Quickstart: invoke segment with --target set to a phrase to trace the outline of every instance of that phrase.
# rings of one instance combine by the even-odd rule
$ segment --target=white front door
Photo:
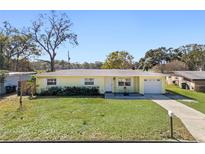
[[[112,77],[106,77],[105,80],[105,91],[108,92],[112,92]]]
[[[162,93],[162,83],[160,79],[144,79],[144,93],[146,94],[150,93],[151,94],[158,94]]]

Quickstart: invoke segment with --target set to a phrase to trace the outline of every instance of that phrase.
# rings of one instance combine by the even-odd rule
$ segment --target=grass
[[[0,100],[0,141],[58,141],[62,140],[71,141],[124,141],[149,140],[169,140],[169,123],[167,113],[164,109],[149,100],[109,100],[101,98],[66,98],[60,97],[54,98],[41,97],[36,99],[30,100],[24,97],[24,110],[22,111],[17,110],[18,106],[17,98]],[[192,140],[194,139],[185,128],[179,119],[175,118],[174,123],[175,136],[177,139]]]
[[[205,93],[201,92],[199,92],[188,90],[182,89],[177,86],[173,85],[167,85],[166,89],[169,91],[185,96],[193,99],[197,101],[197,103],[189,102],[183,102],[179,100],[182,103],[199,111],[203,113],[205,113]]]

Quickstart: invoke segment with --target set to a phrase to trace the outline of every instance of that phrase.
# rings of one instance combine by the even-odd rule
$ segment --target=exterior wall
[[[118,80],[124,78],[130,78],[131,80],[131,86],[127,86],[126,88],[126,92],[131,93],[135,92],[134,89],[134,78],[132,77],[116,77],[115,80],[116,84],[114,85],[117,87],[113,88],[116,90],[113,92],[120,93],[124,93],[125,92],[124,87],[125,86],[118,86]]]
[[[194,81],[192,84],[194,88],[194,90],[202,92],[205,92],[205,81]]]
[[[184,77],[179,77],[179,84],[178,85],[181,89],[182,87],[182,83],[186,83],[188,86],[190,91],[191,90],[200,91],[205,92],[205,81],[189,81],[183,78]]]
[[[95,86],[99,87],[100,93],[103,94],[104,94],[106,90],[105,87],[105,77],[91,77],[87,76],[85,77],[38,77],[36,81],[37,91],[38,94],[39,92],[40,94],[41,90],[45,90],[52,86],[52,85],[47,86],[47,79],[51,79],[52,78],[56,79],[57,84],[53,86],[58,86],[62,87],[69,86],[80,86],[78,87],[84,86],[84,79],[87,78],[94,78],[94,86]],[[128,86],[126,91],[130,93],[139,93],[144,94],[144,79],[160,79],[162,83],[162,93],[165,93],[165,77],[163,76],[157,76],[151,77],[139,76],[141,77],[135,76],[137,77],[112,77],[112,92],[115,93],[123,93],[124,91],[124,87],[122,86],[118,86],[118,79],[121,78],[131,78],[131,86]]]
[[[145,77],[147,76],[140,76],[139,79],[139,84],[140,82],[139,87],[139,92],[140,94],[144,94],[144,79],[160,79],[162,84],[161,90],[162,89],[161,93],[165,93],[165,77],[163,76],[152,76],[154,77],[149,76]]]
[[[135,89],[137,93],[139,93],[140,85],[140,81],[139,76],[137,77],[135,77],[135,81],[136,81],[135,85],[136,89]]]
[[[116,77],[114,77],[113,80],[112,92],[116,92],[117,90],[117,86]]]
[[[195,88],[195,84],[193,82],[186,80],[182,77],[181,78],[179,81],[179,85],[177,85],[181,88],[182,88],[182,84],[185,83],[189,86],[189,90],[194,90]]]
[[[104,85],[104,77],[92,77],[86,76],[88,77],[38,77],[36,82],[37,86],[37,93],[40,93],[42,89],[43,90],[47,89],[53,86],[55,87],[56,86],[62,87],[69,86],[77,86],[81,87],[82,86],[87,86],[85,85],[84,84],[84,79],[87,78],[94,78],[94,86],[99,87],[99,92],[103,94],[105,92]],[[48,87],[47,83],[47,79],[52,79],[52,78],[56,79],[56,85],[49,85]]]
[[[114,94],[115,93],[123,93],[125,92],[124,87],[125,86],[118,86],[118,80],[122,78],[130,78],[131,80],[131,86],[127,86],[126,88],[126,92],[133,93],[138,93],[139,91],[139,77],[135,76],[137,77],[115,77],[113,89]]]
[[[190,91],[191,90],[200,91],[205,92],[205,81],[190,81],[182,77],[178,76],[171,75],[173,76],[166,77],[166,83],[169,84],[173,84],[174,80],[175,82],[175,84],[179,86],[181,89],[182,87],[182,83],[186,83],[188,86]]]
[[[167,76],[166,79],[166,83],[169,85],[174,84],[179,85],[180,83],[179,84],[180,80],[184,79],[181,77],[176,76],[172,75],[169,75],[171,76]]]
[[[171,76],[167,76],[166,79],[166,83],[169,85],[173,84],[172,76],[170,75]]]
[[[177,84],[181,89],[182,87],[182,83],[187,82],[188,86],[189,85],[189,81],[187,81],[182,77],[178,77],[178,84]]]
[[[7,86],[17,86],[18,88],[18,81],[30,80],[32,76],[33,75],[24,74],[22,75],[12,75],[6,76],[4,84],[5,88]]]

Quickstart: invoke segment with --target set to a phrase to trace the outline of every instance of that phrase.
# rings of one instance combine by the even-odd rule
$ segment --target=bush
[[[99,88],[97,87],[52,87],[46,90],[44,90],[39,94],[37,95],[41,96],[95,96],[100,95],[99,90]]]

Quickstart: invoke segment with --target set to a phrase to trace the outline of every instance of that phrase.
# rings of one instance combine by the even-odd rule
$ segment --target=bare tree
[[[53,11],[52,10],[50,14],[41,14],[38,20],[34,21],[30,30],[35,41],[39,46],[42,49],[49,55],[50,59],[50,71],[55,71],[55,66],[54,68],[55,62],[55,58],[57,54],[57,52],[60,46],[67,41],[72,44],[74,45],[78,45],[77,39],[77,35],[71,32],[72,23],[69,19],[67,15],[65,13],[61,14],[55,14],[57,13]]]

